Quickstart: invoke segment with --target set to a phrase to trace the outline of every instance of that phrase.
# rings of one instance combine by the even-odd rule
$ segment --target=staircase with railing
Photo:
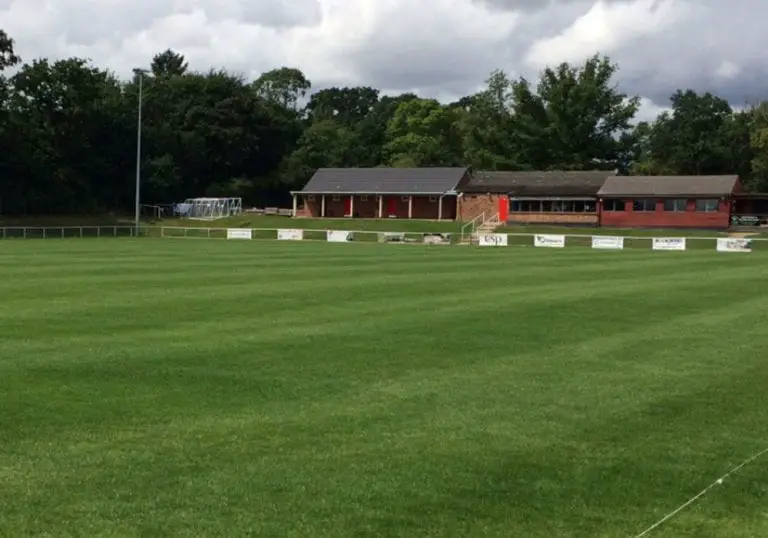
[[[488,217],[489,212],[484,211],[462,227],[459,244],[472,244],[473,239],[479,234],[489,234],[494,232],[496,228],[502,224],[498,212]]]

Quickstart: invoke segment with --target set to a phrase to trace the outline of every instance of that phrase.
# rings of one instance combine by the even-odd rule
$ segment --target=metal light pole
[[[137,131],[136,175],[135,184],[135,236],[138,237],[140,229],[140,187],[141,165],[141,149],[142,127],[142,110],[143,88],[143,77],[148,71],[144,69],[135,68],[133,71],[138,78],[138,108]]]

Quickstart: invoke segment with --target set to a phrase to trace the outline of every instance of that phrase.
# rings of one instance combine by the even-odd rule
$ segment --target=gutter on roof
[[[458,194],[454,191],[434,192],[393,192],[371,191],[336,191],[332,192],[328,191],[297,191],[296,194],[305,195],[325,195],[329,196],[352,195],[389,195],[412,196],[427,195],[431,196],[450,195]]]
[[[719,193],[688,193],[666,194],[644,193],[611,193],[607,194],[599,193],[596,195],[601,198],[649,198],[670,199],[691,198],[689,199],[704,198],[718,198],[723,197],[738,196],[731,193]]]
[[[598,196],[594,195],[568,196],[514,196],[510,195],[510,200],[517,201],[537,201],[541,200],[558,201],[592,201]]]

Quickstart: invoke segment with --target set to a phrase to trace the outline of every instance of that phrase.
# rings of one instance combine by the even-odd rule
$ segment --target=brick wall
[[[696,200],[688,200],[686,210],[678,212],[664,211],[664,200],[657,200],[654,211],[632,211],[633,200],[625,200],[625,211],[603,211],[603,201],[599,202],[600,225],[606,227],[647,228],[690,228],[717,229],[729,227],[730,221],[731,200],[720,200],[718,212],[702,212],[696,211]]]
[[[597,226],[599,222],[598,213],[538,213],[510,212],[508,222],[521,223],[547,224],[583,225],[588,226]]]
[[[459,216],[458,220],[463,221],[470,221],[485,212],[488,218],[499,211],[499,201],[503,198],[508,198],[507,194],[469,194],[465,193],[459,200]]]

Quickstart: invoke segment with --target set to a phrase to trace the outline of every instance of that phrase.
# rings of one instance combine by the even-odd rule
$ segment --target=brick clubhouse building
[[[581,226],[628,228],[696,228],[725,229],[735,222],[762,223],[765,219],[750,216],[748,221],[734,214],[735,209],[744,213],[764,208],[768,195],[743,194],[740,179],[735,175],[697,176],[620,176],[614,171],[473,171],[467,168],[328,168],[318,170],[302,190],[293,192],[293,214],[297,217],[322,218],[382,218],[469,221],[497,216],[501,222],[515,224]]]

